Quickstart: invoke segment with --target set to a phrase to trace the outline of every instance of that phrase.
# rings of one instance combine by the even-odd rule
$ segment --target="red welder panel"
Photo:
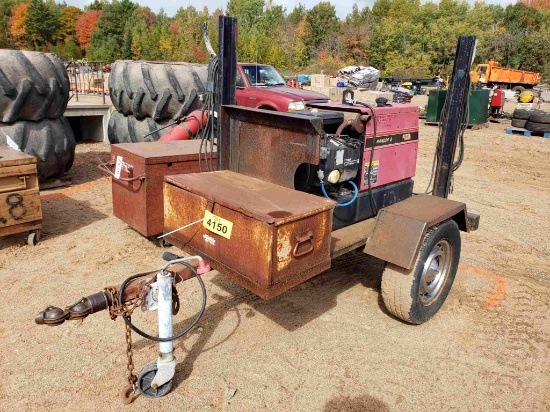
[[[419,126],[418,111],[418,106],[406,104],[395,104],[391,106],[381,107],[375,107],[375,111],[377,118],[377,135],[379,136],[414,130],[418,130]],[[371,119],[366,126],[365,135],[367,138],[373,136],[374,126],[374,121]],[[366,114],[370,114],[369,110]]]
[[[374,151],[371,173],[371,186],[373,188],[413,177],[415,174],[418,144],[418,140],[414,140],[406,143],[377,147]],[[370,148],[364,151],[363,170],[360,191],[368,190],[367,177],[368,169],[370,158]]]
[[[505,98],[504,91],[503,91],[499,89],[495,89],[494,92],[491,102],[491,106],[494,107],[503,107],[505,102]]]

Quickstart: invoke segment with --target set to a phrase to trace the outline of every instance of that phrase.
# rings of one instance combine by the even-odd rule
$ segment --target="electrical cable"
[[[180,263],[188,267],[195,275],[201,287],[203,299],[201,307],[197,315],[194,320],[189,326],[179,333],[171,337],[163,338],[152,336],[144,332],[131,323],[131,317],[123,317],[124,321],[130,328],[132,330],[146,339],[157,342],[168,342],[173,341],[181,337],[187,333],[198,323],[204,312],[206,305],[207,295],[204,283],[194,267],[185,261],[182,260],[187,258],[173,260],[163,266],[162,271],[165,271],[168,266],[175,263]],[[121,286],[118,295],[119,302],[123,301],[124,292],[129,282],[139,277],[143,276],[143,274],[139,274],[131,276],[124,281]]]
[[[352,181],[350,180],[346,182],[350,183],[353,186],[354,190],[354,194],[351,200],[347,202],[343,203],[337,203],[337,206],[341,207],[348,206],[355,202],[358,196],[358,188],[356,184]],[[320,180],[321,190],[325,197],[330,199],[330,198],[327,193],[324,186],[323,180]]]

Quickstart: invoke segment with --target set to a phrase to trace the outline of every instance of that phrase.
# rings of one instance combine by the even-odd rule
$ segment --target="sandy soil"
[[[488,129],[467,132],[465,162],[456,174],[452,198],[467,202],[469,208],[482,214],[480,230],[463,236],[462,258],[455,284],[444,307],[433,320],[421,326],[409,326],[389,316],[378,294],[383,263],[360,253],[348,254],[334,262],[333,269],[267,303],[215,272],[204,276],[209,296],[207,309],[198,329],[176,343],[178,362],[173,391],[163,399],[151,400],[139,397],[133,405],[124,407],[117,396],[125,382],[124,328],[121,321],[112,322],[105,311],[80,323],[70,323],[53,328],[34,325],[33,316],[48,304],[64,306],[107,285],[118,283],[131,274],[159,267],[162,250],[111,215],[111,184],[96,171],[95,165],[108,157],[109,145],[84,143],[77,146],[77,160],[71,172],[73,187],[43,193],[44,237],[36,247],[25,246],[19,235],[0,240],[0,275],[3,287],[3,306],[1,319],[0,410],[29,411],[91,410],[248,411],[550,411],[550,331],[549,308],[550,278],[550,139],[504,134],[505,125],[491,124]],[[427,184],[437,129],[422,124],[416,190],[421,191]],[[187,324],[199,306],[199,289],[192,280],[179,287],[184,306],[176,321],[178,330]],[[157,345],[134,335],[136,369],[155,360]],[[137,313],[134,318],[142,325],[153,327],[155,314]]]

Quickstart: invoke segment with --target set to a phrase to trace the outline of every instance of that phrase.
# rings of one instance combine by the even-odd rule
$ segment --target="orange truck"
[[[487,64],[480,64],[476,66],[475,70],[471,72],[471,80],[474,84],[479,83],[487,85],[489,87],[496,85],[500,88],[511,89],[520,93],[527,89],[531,89],[542,81],[542,75],[538,73],[501,67],[498,62],[492,60]]]

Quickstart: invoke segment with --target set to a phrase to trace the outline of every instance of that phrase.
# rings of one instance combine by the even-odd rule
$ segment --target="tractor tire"
[[[540,114],[541,112],[537,110],[516,109],[515,109],[513,113],[512,118],[516,119],[529,120],[531,116],[536,114]]]
[[[64,114],[69,98],[69,80],[65,68],[60,60],[55,54],[47,53],[12,50],[0,50],[0,121],[6,123],[24,120],[39,121],[45,118],[56,118]]]
[[[168,127],[161,130],[157,130],[167,125],[173,120],[165,119],[157,122],[150,118],[138,120],[132,115],[126,116],[115,111],[111,115],[108,126],[108,137],[111,144],[121,143],[153,142],[158,140],[172,128]]]
[[[523,128],[525,127],[525,122],[526,124],[527,120],[521,119],[513,118],[511,122],[511,125],[512,127]]]
[[[184,63],[176,63],[166,64],[158,62],[136,61],[117,61],[113,63],[109,81],[109,89],[112,102],[117,111],[127,116],[131,115],[138,119],[149,117],[156,121],[164,119],[177,119],[201,107],[200,95],[204,94],[207,77],[207,65]]]
[[[540,112],[536,114],[532,114],[529,118],[529,121],[532,122],[544,124],[550,124],[550,114],[542,112]]]
[[[522,86],[514,86],[512,89],[512,91],[516,92],[517,94],[518,95],[525,91],[525,88]]]
[[[381,289],[384,303],[389,312],[396,317],[408,323],[415,324],[421,324],[432,318],[439,310],[443,304],[451,288],[455,278],[460,258],[461,244],[460,232],[458,226],[454,220],[448,220],[429,230],[425,236],[416,260],[411,270],[407,270],[391,264],[387,263],[383,273]]]
[[[534,122],[530,120],[526,122],[525,127],[528,131],[543,133],[550,133],[550,124],[546,123],[540,123]]]
[[[10,146],[37,158],[37,168],[39,179],[43,180],[52,177],[58,177],[69,171],[73,163],[75,154],[75,139],[73,131],[65,117],[62,116],[56,119],[46,119],[39,122],[21,121],[15,122],[10,124],[0,123],[0,143]]]

